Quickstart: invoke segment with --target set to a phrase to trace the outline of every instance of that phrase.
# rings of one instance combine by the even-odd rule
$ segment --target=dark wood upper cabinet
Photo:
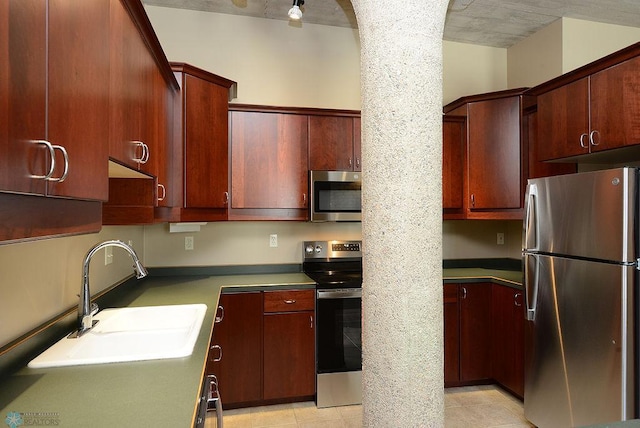
[[[360,136],[359,121],[355,122],[357,118],[345,116],[331,116],[309,115],[309,170],[338,170],[361,171]],[[359,130],[354,131],[357,125]],[[355,136],[358,140],[356,143]]]
[[[443,120],[443,143],[442,154],[443,158],[442,175],[443,208],[445,214],[445,218],[457,218],[456,216],[464,216],[464,173],[466,141],[466,119],[462,116],[445,116]]]
[[[108,200],[108,138],[109,128],[107,119],[109,114],[109,30],[110,0],[90,0],[79,2],[72,0],[48,0],[48,17],[47,122],[46,140],[65,148],[66,157],[62,150],[54,150],[56,157],[54,176],[59,177],[64,175],[68,163],[68,173],[65,180],[48,181],[47,194],[81,199]]]
[[[79,3],[71,0],[25,1],[2,2],[8,23],[3,29],[9,33],[3,40],[2,62],[7,78],[3,79],[2,98],[9,103],[3,110],[2,133],[6,136],[0,144],[7,155],[0,162],[0,190],[87,200],[106,200],[108,195],[107,166],[108,124],[104,119],[108,117],[109,59],[109,0],[90,0]]]
[[[307,173],[307,116],[294,114],[274,112],[231,111],[232,181],[232,208],[237,209],[251,208],[256,209],[305,209],[307,205],[308,180]]]
[[[637,89],[640,79],[640,43],[637,43],[528,90],[525,94],[537,98],[538,126],[537,161],[565,159],[569,162],[586,162],[608,164],[627,162],[632,159],[638,159],[640,154],[640,129],[637,118],[640,113],[640,94]]]
[[[492,100],[473,102],[468,105],[468,126],[469,130],[468,153],[469,205],[470,210],[504,209],[519,209],[522,204],[521,158],[520,129],[520,96],[514,96]]]
[[[466,141],[465,152],[459,166],[463,172],[462,179],[463,197],[462,208],[463,215],[457,214],[455,210],[445,211],[445,219],[448,213],[451,218],[484,219],[521,219],[525,184],[528,172],[527,153],[523,140],[522,103],[523,88],[485,94],[462,98],[444,107],[445,117],[466,117]],[[458,179],[444,163],[452,159],[451,147],[445,146],[443,150],[443,181],[450,180],[455,184]],[[442,195],[446,198],[451,196],[451,189],[459,190],[459,183],[457,187],[445,188]],[[452,207],[445,204],[445,209]],[[444,203],[452,203],[444,199]]]
[[[157,210],[158,218],[165,221],[213,221],[228,219],[229,185],[228,104],[230,97],[235,96],[235,82],[184,63],[170,63],[181,89],[180,94],[174,97],[173,114],[173,144],[169,155],[171,171],[168,180],[172,192],[169,200],[164,202],[165,210],[161,207]]]
[[[563,158],[576,155],[589,153],[589,97],[588,93],[589,81],[587,77],[538,96],[537,104],[538,118],[538,129],[537,154],[540,161]]]

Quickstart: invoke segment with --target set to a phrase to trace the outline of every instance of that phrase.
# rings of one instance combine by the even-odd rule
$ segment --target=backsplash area
[[[0,245],[0,311],[2,318],[0,325],[0,348],[51,318],[77,305],[82,276],[82,262],[88,250],[96,243],[109,239],[131,240],[146,267],[253,265],[301,263],[302,240],[361,239],[361,223],[253,222],[220,222],[203,225],[200,232],[170,233],[168,224],[145,226],[104,227],[100,233],[80,236],[48,239],[24,243]],[[444,221],[443,226],[443,259],[486,258],[520,258],[521,221]],[[114,262],[106,267],[103,253],[97,254],[91,263],[91,292],[96,293],[130,276],[132,272],[129,256],[116,248],[113,252]],[[496,233],[505,233],[505,245],[496,245]],[[185,250],[186,236],[193,237],[193,250]],[[278,246],[274,248],[269,246],[272,233],[277,235]]]

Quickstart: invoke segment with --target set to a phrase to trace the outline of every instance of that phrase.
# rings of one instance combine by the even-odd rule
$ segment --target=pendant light
[[[293,4],[292,8],[288,11],[288,15],[290,19],[295,20],[300,20],[302,17],[302,11],[300,10],[300,6],[304,5],[304,0],[293,0]]]

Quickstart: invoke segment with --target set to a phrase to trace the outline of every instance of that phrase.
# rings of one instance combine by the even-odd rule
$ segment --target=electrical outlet
[[[279,247],[278,246],[278,238],[277,234],[271,234],[269,238],[269,246],[273,248]]]
[[[185,239],[184,243],[185,247],[185,250],[194,250],[194,237],[192,236],[186,236]]]
[[[107,247],[105,247],[105,266],[110,264],[113,263],[113,247],[109,246]]]
[[[504,233],[497,233],[497,245],[504,245],[505,241],[504,242],[505,238]]]

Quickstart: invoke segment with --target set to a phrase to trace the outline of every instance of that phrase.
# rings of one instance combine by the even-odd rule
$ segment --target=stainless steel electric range
[[[362,261],[361,241],[304,241],[303,246],[303,272],[316,282],[316,340],[317,406],[318,408],[362,403],[362,371],[361,319]]]

